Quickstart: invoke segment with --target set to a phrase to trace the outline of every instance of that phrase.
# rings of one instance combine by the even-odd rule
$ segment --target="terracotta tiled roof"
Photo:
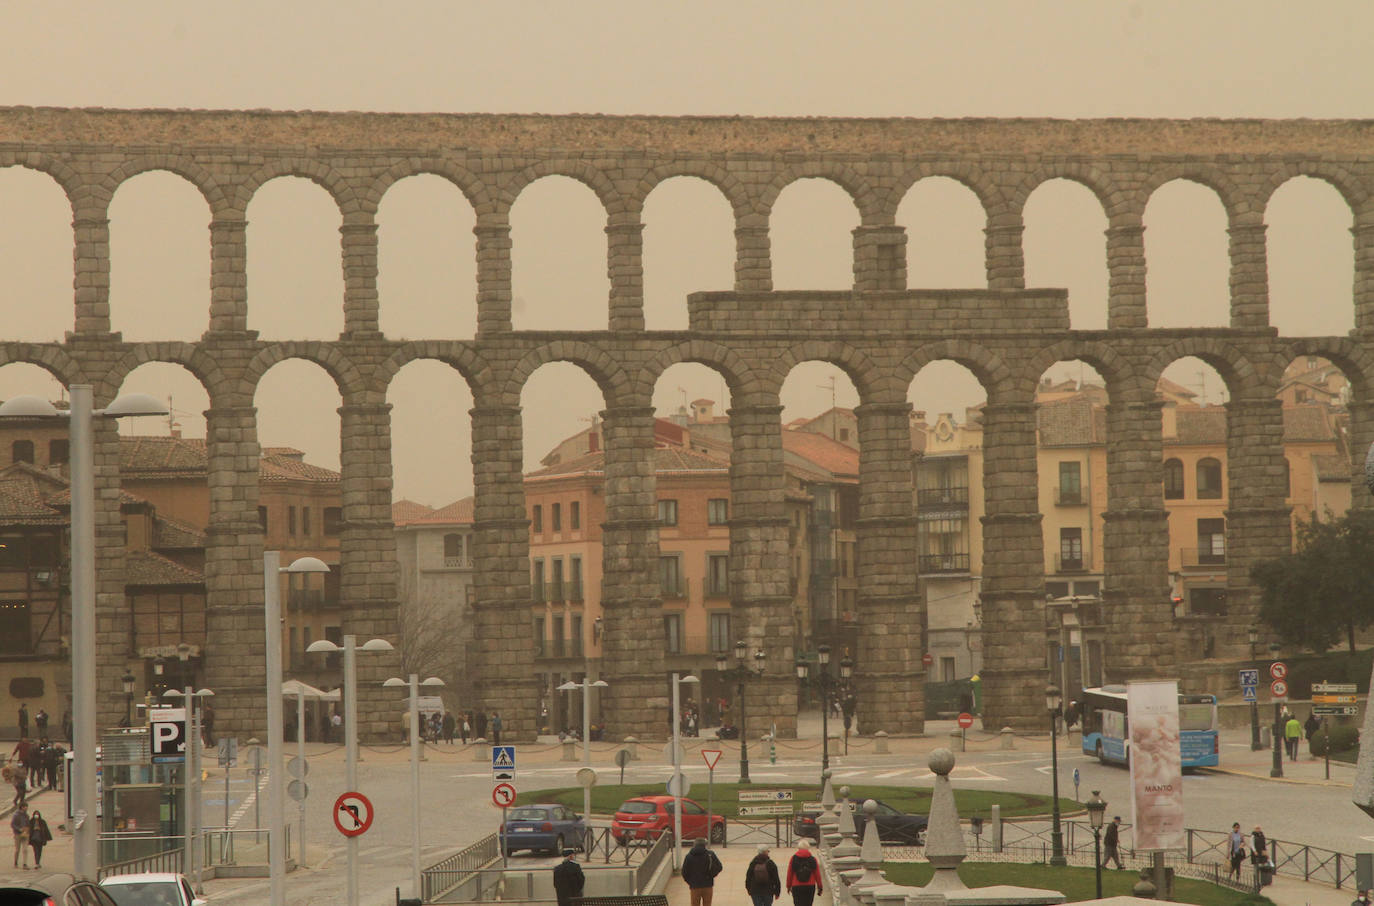
[[[443,507],[435,509],[425,508],[426,512],[418,512],[404,524],[411,525],[471,525],[474,521],[474,509],[475,501],[473,497],[469,496],[453,502]]]
[[[302,452],[293,448],[276,447],[263,449],[260,468],[260,481],[282,481],[299,480],[315,482],[340,482],[341,473],[304,462]]]
[[[179,550],[205,548],[207,541],[205,533],[193,527],[162,516],[156,516],[154,522],[154,547],[161,550]]]
[[[784,451],[789,452],[822,471],[836,477],[857,477],[859,468],[859,454],[857,450],[821,434],[798,430],[786,430],[781,433]]]
[[[1284,442],[1318,442],[1331,440],[1334,436],[1327,409],[1323,406],[1313,405],[1283,407]]]
[[[1166,378],[1160,377],[1156,386],[1156,392],[1160,394],[1166,394],[1189,400],[1195,399],[1197,394],[1188,388],[1174,382]]]
[[[121,461],[121,471],[127,475],[151,474],[160,477],[183,477],[194,478],[203,476],[207,470],[208,456],[205,439],[157,436],[120,437]]]
[[[1227,438],[1226,412],[1224,408],[1215,406],[1203,408],[1179,407],[1176,411],[1176,438],[1165,442],[1181,445],[1225,445]]]
[[[398,526],[410,524],[416,521],[420,518],[433,512],[432,508],[411,500],[405,499],[392,503],[392,523]]]
[[[1088,446],[1105,442],[1105,411],[1086,396],[1077,396],[1066,399],[1051,401],[1039,404],[1037,408],[1037,423],[1040,445],[1046,447]]]
[[[1352,470],[1349,462],[1343,455],[1312,455],[1312,461],[1315,474],[1319,481],[1337,481],[1350,480]]]
[[[127,551],[125,555],[125,586],[192,585],[205,583],[203,574],[150,551]]]
[[[49,504],[36,485],[28,476],[7,474],[0,476],[0,524],[10,525],[21,524],[65,524],[69,521],[65,511]]]
[[[656,473],[665,474],[695,473],[716,471],[725,472],[729,470],[729,461],[681,447],[659,446],[654,451]],[[604,476],[605,466],[605,451],[596,451],[528,473],[525,477],[529,480],[540,480],[579,474]]]

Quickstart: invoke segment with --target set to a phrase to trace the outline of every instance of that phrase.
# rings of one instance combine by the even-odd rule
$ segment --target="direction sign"
[[[1288,691],[1288,687],[1286,681],[1282,679],[1274,679],[1271,683],[1271,693],[1274,698],[1281,699],[1286,698]]]
[[[793,811],[793,803],[769,804],[749,806],[738,806],[738,813],[741,817],[758,816],[792,815]]]
[[[1312,709],[1313,713],[1319,716],[1356,716],[1358,713],[1358,706],[1346,705],[1315,705]]]
[[[1252,685],[1242,687],[1242,697],[1244,702],[1257,702],[1257,687]]]
[[[1318,682],[1312,684],[1311,689],[1312,693],[1349,694],[1354,694],[1358,691],[1355,683],[1340,683]]]
[[[1258,686],[1259,680],[1259,669],[1249,668],[1251,669],[1243,669],[1239,670],[1239,683],[1242,688]]]
[[[494,781],[511,781],[515,779],[516,765],[516,753],[515,746],[491,746],[491,762]]]
[[[1356,696],[1353,694],[1315,694],[1310,698],[1314,704],[1356,704]]]
[[[722,750],[716,749],[702,749],[701,754],[709,770],[713,771],[722,755]]]
[[[1275,662],[1271,663],[1269,671],[1272,679],[1279,680],[1286,678],[1287,672],[1287,668],[1285,662]]]
[[[495,784],[492,794],[492,800],[495,805],[502,808],[510,806],[514,801],[516,797],[516,791],[513,785],[505,782]]]
[[[367,831],[374,819],[374,813],[371,802],[361,792],[352,791],[341,794],[336,800],[333,811],[333,819],[336,829],[347,837],[356,837]]]
[[[739,790],[738,795],[738,802],[780,802],[793,800],[793,790]]]
[[[966,712],[958,714],[958,724],[960,728],[967,729],[973,725],[974,719],[972,715]]]

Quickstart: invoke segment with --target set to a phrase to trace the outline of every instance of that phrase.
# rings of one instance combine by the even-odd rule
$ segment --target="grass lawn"
[[[1002,884],[1063,891],[1069,903],[1096,899],[1094,869],[1082,867],[1054,867],[1044,864],[978,863],[966,862],[959,867],[959,876],[970,887],[984,887]],[[1176,902],[1195,904],[1199,906],[1273,906],[1272,901],[1265,897],[1247,894],[1194,879],[1177,878],[1175,882]],[[934,871],[930,863],[886,863],[883,867],[887,880],[897,884],[919,886],[928,883]],[[1137,871],[1103,870],[1103,897],[1132,895],[1133,885],[1140,879]]]
[[[1000,805],[1003,819],[1048,814],[1051,810],[1051,797],[1028,793],[955,790],[955,798],[960,817],[989,817],[992,804]],[[894,807],[911,813],[928,814],[931,795],[930,787],[880,786],[851,785],[851,797],[857,799],[876,798]],[[625,800],[636,796],[665,794],[664,784],[597,785],[592,790],[592,807],[594,812],[611,813]],[[515,804],[556,802],[581,810],[583,793],[582,787],[565,787],[521,792]],[[715,783],[713,794],[713,811],[728,818],[737,817],[739,783]],[[780,785],[776,786],[793,790],[795,804],[817,801],[821,794],[817,785]],[[707,800],[707,786],[703,783],[693,783],[688,796],[704,806]],[[1061,811],[1069,815],[1081,811],[1081,805],[1073,800],[1060,798]],[[742,787],[751,790],[770,789],[775,787],[752,784]]]

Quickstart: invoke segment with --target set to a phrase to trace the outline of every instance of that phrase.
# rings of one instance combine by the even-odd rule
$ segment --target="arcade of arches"
[[[500,711],[519,738],[535,727],[527,524],[523,505],[520,395],[525,379],[547,361],[571,361],[593,376],[605,397],[604,674],[616,734],[659,735],[662,715],[642,703],[662,693],[651,396],[658,375],[677,362],[701,362],[725,376],[731,397],[731,601],[739,637],[767,650],[768,673],[751,694],[760,714],[794,714],[779,388],[794,364],[815,359],[842,367],[857,387],[861,445],[858,590],[860,698],[894,734],[922,729],[923,598],[917,574],[906,390],[924,364],[947,358],[967,367],[986,388],[983,617],[986,724],[1043,726],[1043,555],[1037,499],[1034,391],[1047,366],[1082,359],[1102,375],[1110,395],[1104,605],[1112,680],[1158,671],[1177,659],[1168,588],[1157,378],[1172,361],[1194,355],[1214,367],[1228,386],[1230,624],[1219,628],[1218,653],[1242,653],[1255,607],[1250,564],[1289,548],[1278,385],[1285,364],[1300,355],[1324,356],[1350,377],[1352,448],[1374,441],[1367,400],[1374,369],[1366,342],[1374,328],[1374,173],[1367,122],[965,120],[961,121],[197,112],[0,108],[0,164],[47,172],[73,206],[75,261],[74,329],[62,343],[0,343],[0,362],[36,362],[65,383],[93,383],[98,403],[111,398],[127,374],[148,361],[183,364],[208,389],[211,514],[206,573],[210,646],[206,667],[223,732],[250,734],[261,726],[262,542],[257,519],[255,385],[272,364],[294,357],[317,362],[337,383],[342,399],[342,583],[344,632],[394,637],[397,578],[390,510],[389,380],[411,360],[435,359],[459,371],[471,388],[475,485],[475,663],[482,706]],[[196,186],[210,206],[211,299],[203,336],[194,342],[126,342],[110,329],[108,204],[121,183],[149,170],[173,171]],[[376,209],[390,184],[422,172],[454,182],[476,210],[478,324],[475,340],[392,341],[379,330]],[[284,174],[307,177],[326,189],[340,209],[343,332],[336,341],[264,341],[249,329],[244,215],[258,187]],[[605,331],[512,331],[509,211],[524,186],[552,174],[586,183],[605,206],[610,285]],[[1353,330],[1348,336],[1283,338],[1269,324],[1264,213],[1267,200],[1289,178],[1305,175],[1327,180],[1351,206],[1354,239]],[[1230,326],[1203,330],[1149,328],[1142,215],[1152,191],[1174,178],[1199,182],[1216,192],[1229,218]],[[644,330],[641,203],[659,182],[684,174],[709,181],[735,212],[735,290],[690,296],[688,330]],[[1038,184],[1062,177],[1090,188],[1107,214],[1108,313],[1106,330],[1071,330],[1066,292],[1024,287],[1022,206]],[[792,181],[818,177],[836,182],[856,201],[852,292],[773,292],[769,231],[771,204]],[[895,216],[906,191],[927,176],[950,176],[974,190],[986,212],[986,285],[959,291],[907,289],[905,235]],[[121,714],[119,626],[122,582],[115,532],[99,532],[102,721]],[[359,659],[365,736],[385,732],[380,680],[398,667],[381,657]],[[101,494],[99,520],[107,530],[118,524],[118,495]],[[111,462],[117,438],[111,428],[98,435],[97,465]],[[100,465],[98,480],[109,489],[118,472]]]

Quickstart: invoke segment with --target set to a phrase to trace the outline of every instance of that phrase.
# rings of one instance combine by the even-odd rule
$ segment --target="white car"
[[[183,874],[176,873],[142,873],[105,877],[99,885],[106,890],[119,906],[207,906],[207,900],[194,896],[191,886]]]

